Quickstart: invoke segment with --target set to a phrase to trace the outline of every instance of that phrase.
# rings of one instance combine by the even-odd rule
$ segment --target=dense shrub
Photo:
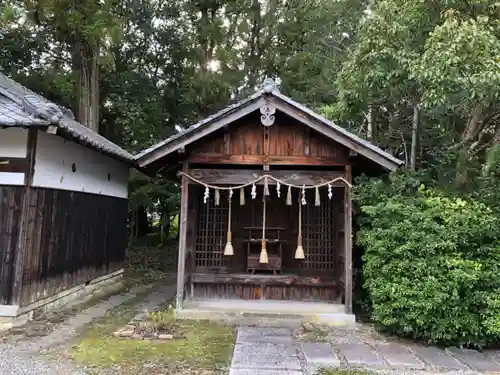
[[[361,206],[363,221],[358,232],[358,245],[365,247],[364,268],[365,286],[370,294],[372,302],[372,318],[391,332],[435,343],[475,346],[480,347],[500,341],[500,262],[499,221],[490,208],[477,201],[445,196],[434,191],[415,187],[415,180],[405,180],[410,183],[393,185],[392,191],[383,193],[382,183],[366,184],[357,193]],[[379,191],[378,199],[369,199],[369,195]]]

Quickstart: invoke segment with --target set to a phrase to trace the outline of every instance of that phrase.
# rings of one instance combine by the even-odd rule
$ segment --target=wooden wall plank
[[[232,124],[227,129],[223,129],[189,145],[187,151],[189,163],[210,164],[291,165],[336,166],[342,166],[350,164],[349,156],[349,150],[345,147],[312,130],[307,126],[292,118],[284,116],[277,116],[275,123],[267,128],[262,125],[258,116],[251,115]]]
[[[26,249],[23,267],[21,292],[19,302],[21,306],[25,306],[96,278],[118,270],[123,267],[127,237],[126,232],[126,222],[128,203],[126,199],[107,196],[41,188],[32,188],[27,218],[26,233]]]

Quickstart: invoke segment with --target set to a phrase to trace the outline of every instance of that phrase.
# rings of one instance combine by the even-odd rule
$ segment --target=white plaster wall
[[[128,198],[128,176],[129,170],[128,166],[100,153],[58,136],[39,131],[38,135],[33,182],[33,186],[105,195],[122,198]],[[73,164],[76,169],[73,173]]]
[[[25,158],[27,155],[27,138],[28,132],[26,129],[16,128],[5,128],[0,130],[0,163],[3,158]],[[0,172],[0,185],[24,185],[24,173]]]

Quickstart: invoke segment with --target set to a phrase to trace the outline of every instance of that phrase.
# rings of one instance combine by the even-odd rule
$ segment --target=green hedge
[[[365,247],[364,268],[365,286],[370,294],[372,302],[372,318],[388,330],[397,334],[425,340],[433,343],[463,345],[480,347],[500,341],[500,263],[499,220],[488,207],[480,202],[451,197],[421,187],[412,194],[402,194],[402,188],[387,194],[380,194],[374,199],[360,193],[362,217],[361,227],[358,232],[358,245]],[[366,185],[364,190],[372,193],[380,189],[381,183],[372,186]]]

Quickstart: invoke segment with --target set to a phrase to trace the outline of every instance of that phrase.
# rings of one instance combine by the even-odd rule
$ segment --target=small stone
[[[171,340],[175,337],[171,334],[159,334],[158,337],[158,339],[163,340]]]
[[[134,334],[134,330],[123,330],[124,329],[114,332],[114,336],[119,337],[129,337],[133,335]]]
[[[308,322],[304,322],[302,326],[304,330],[304,331],[309,332],[314,330],[314,325],[312,323]]]
[[[142,334],[136,334],[136,333],[131,336],[132,339],[141,340],[144,338]]]

